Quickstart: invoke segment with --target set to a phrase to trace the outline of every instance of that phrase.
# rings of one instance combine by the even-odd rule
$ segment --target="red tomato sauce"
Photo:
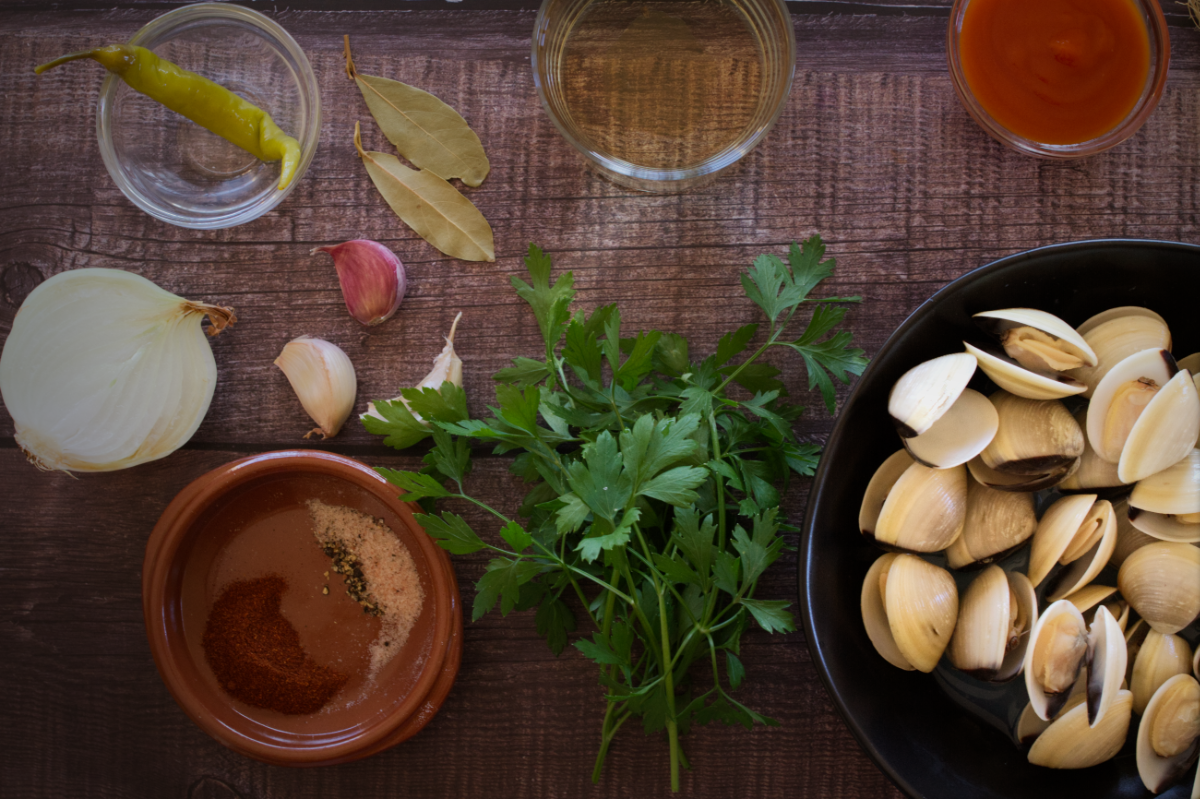
[[[959,54],[964,76],[980,105],[1000,124],[1022,137],[1045,144],[1075,144],[1095,139],[1117,126],[1135,106],[1142,93],[1150,67],[1149,34],[1144,20],[1133,0],[971,0],[964,13],[959,42]]]

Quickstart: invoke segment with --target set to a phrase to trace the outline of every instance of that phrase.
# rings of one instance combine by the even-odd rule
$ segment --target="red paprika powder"
[[[280,611],[280,602],[288,583],[277,574],[260,578],[233,582],[223,590],[210,611],[202,641],[207,662],[221,685],[231,696],[249,705],[290,715],[314,713],[329,702],[348,681],[348,676],[316,663],[305,653],[296,630]]]

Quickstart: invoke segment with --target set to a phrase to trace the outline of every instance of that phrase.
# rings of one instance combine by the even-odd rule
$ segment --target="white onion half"
[[[35,288],[21,305],[0,358],[0,394],[14,421],[16,441],[35,465],[46,470],[107,471],[125,468],[166,456],[186,442],[200,425],[210,405],[216,382],[216,365],[201,323],[205,314],[210,317],[209,335],[215,335],[236,320],[232,309],[184,300],[134,273],[111,269],[87,268],[58,273]]]

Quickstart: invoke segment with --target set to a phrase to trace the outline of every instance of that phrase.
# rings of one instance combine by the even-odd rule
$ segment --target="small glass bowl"
[[[966,12],[972,0],[955,0],[948,29],[947,54],[952,81],[961,102],[971,117],[994,139],[1020,153],[1050,159],[1070,159],[1094,155],[1124,142],[1140,129],[1155,109],[1161,98],[1168,72],[1170,45],[1167,24],[1157,0],[1135,0],[1135,4],[1145,24],[1148,34],[1150,64],[1145,84],[1137,101],[1126,117],[1103,135],[1086,141],[1072,144],[1047,144],[1024,137],[1003,126],[986,111],[975,97],[965,75],[960,56],[960,36]]]
[[[271,114],[277,126],[300,142],[301,160],[292,181],[284,191],[277,190],[280,162],[266,163],[133,89],[115,75],[105,77],[98,104],[97,127],[100,149],[107,170],[119,188],[135,205],[158,219],[186,228],[215,229],[230,227],[256,219],[281,203],[299,183],[314,155],[319,138],[321,115],[317,82],[307,58],[289,33],[260,13],[234,5],[207,3],[177,9],[157,18],[137,32],[128,43],[151,49],[159,56],[222,85]]]
[[[621,156],[594,131],[607,125],[617,132],[614,138],[635,135],[617,114],[605,119],[602,111],[590,130],[570,104],[572,79],[589,85],[586,90],[613,109],[635,104],[636,84],[644,85],[649,76],[635,66],[607,64],[574,76],[568,63],[572,36],[592,47],[619,47],[633,26],[620,33],[620,26],[605,28],[612,18],[593,27],[594,13],[611,18],[612,7],[627,7],[630,14],[659,14],[661,19],[674,18],[688,39],[687,27],[676,14],[680,6],[702,6],[665,0],[630,3],[619,0],[543,0],[534,24],[531,61],[534,81],[543,108],[565,139],[580,152],[591,167],[617,185],[652,193],[677,193],[708,184],[757,146],[775,125],[789,97],[795,71],[796,48],[791,15],[783,0],[711,0],[706,7],[721,9],[728,17],[716,25],[728,32],[730,25],[743,24],[753,44],[760,82],[742,128],[698,149],[703,155],[686,154],[670,165],[639,163]],[[678,143],[680,153],[689,151],[680,140],[696,136],[697,124],[680,133],[639,130],[638,134],[655,139],[665,152]],[[624,86],[614,98],[590,88],[597,77],[614,69],[625,71]],[[671,47],[678,48],[680,40],[659,39],[636,46],[636,58],[651,58]],[[728,108],[707,108],[695,113],[706,117],[720,116]],[[670,83],[677,96],[689,95],[682,84]]]

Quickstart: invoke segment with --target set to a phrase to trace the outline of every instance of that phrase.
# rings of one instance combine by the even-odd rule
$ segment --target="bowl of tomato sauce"
[[[1167,76],[1170,51],[1167,23],[1157,0],[955,0],[948,31],[947,53],[952,80],[965,109],[989,135],[1018,152],[1040,157],[1061,159],[1083,157],[1109,149],[1136,134],[1158,104]]]

